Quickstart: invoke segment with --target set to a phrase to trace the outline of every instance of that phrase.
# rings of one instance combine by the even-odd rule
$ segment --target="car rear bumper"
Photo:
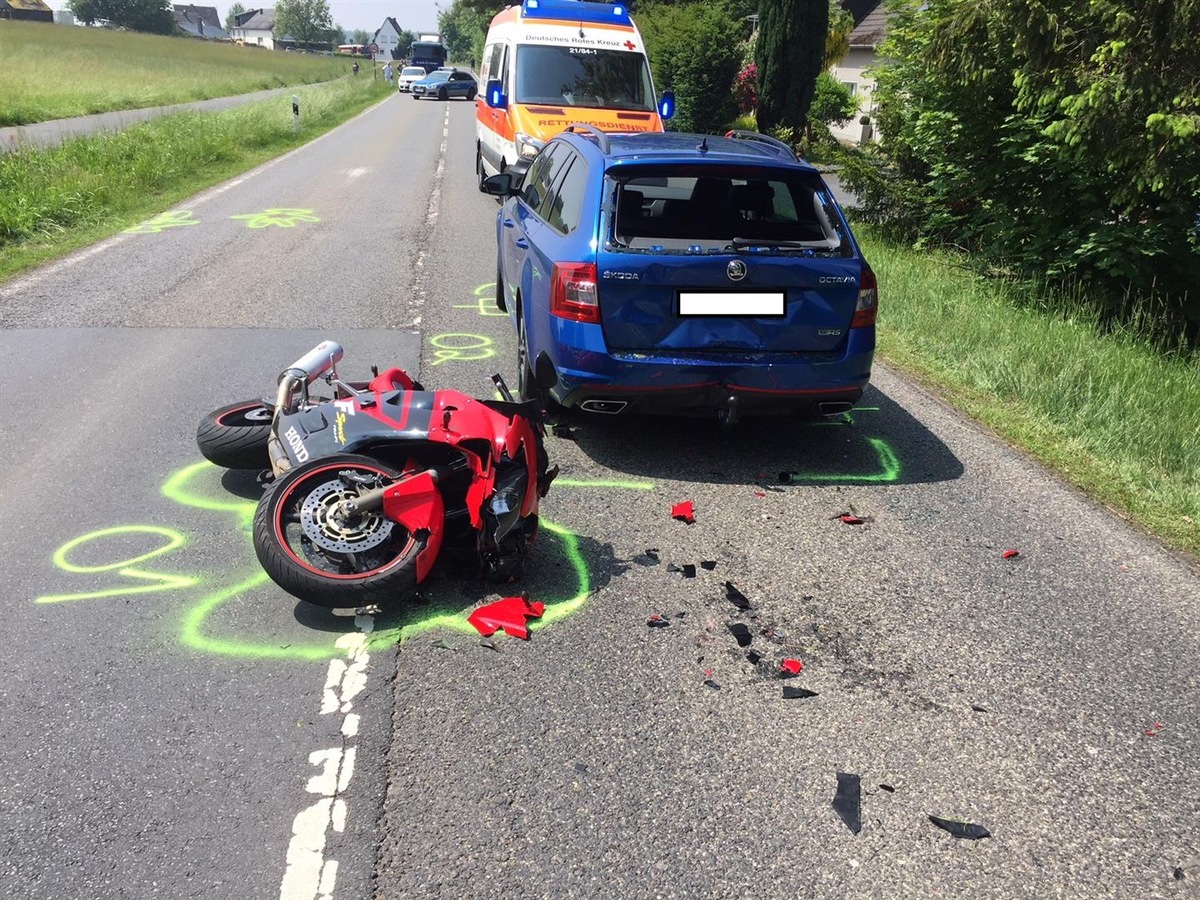
[[[553,396],[563,405],[598,412],[651,412],[681,415],[703,415],[728,407],[733,396],[741,414],[828,414],[844,411],[859,400],[869,380],[875,345],[874,329],[851,329],[838,353],[772,354],[695,352],[655,353],[622,353],[605,351],[599,326],[565,322],[557,330],[558,345],[548,349],[560,379]]]

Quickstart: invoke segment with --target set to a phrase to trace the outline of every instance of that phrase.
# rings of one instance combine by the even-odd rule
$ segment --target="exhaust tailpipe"
[[[822,402],[818,404],[818,408],[821,415],[837,415],[846,413],[853,409],[853,403],[844,401],[838,401],[834,402]]]
[[[585,411],[609,415],[616,415],[623,411],[628,405],[627,401],[621,400],[613,400],[589,399],[584,401],[580,404],[580,408]]]

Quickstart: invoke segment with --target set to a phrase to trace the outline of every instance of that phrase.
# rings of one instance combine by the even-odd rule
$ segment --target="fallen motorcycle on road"
[[[223,468],[271,470],[253,521],[253,543],[260,563],[275,583],[300,600],[331,608],[391,605],[409,595],[429,574],[442,549],[452,547],[472,552],[484,579],[507,583],[519,577],[537,533],[539,503],[558,471],[547,464],[542,407],[537,401],[515,402],[498,374],[492,379],[504,400],[480,400],[454,390],[427,391],[400,368],[377,371],[369,382],[344,382],[336,375],[343,348],[326,340],[281,372],[274,399],[233,404],[209,414],[198,427],[197,442],[204,457]],[[332,397],[312,397],[308,390],[321,379],[334,391]],[[552,368],[538,378],[546,390],[553,384]]]

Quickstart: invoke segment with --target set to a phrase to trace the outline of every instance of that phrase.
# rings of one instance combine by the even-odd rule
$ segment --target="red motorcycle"
[[[204,456],[227,469],[270,467],[269,482],[254,514],[253,543],[262,566],[280,587],[304,601],[333,609],[379,605],[401,599],[427,577],[443,548],[470,550],[487,580],[507,583],[519,577],[537,532],[539,506],[558,470],[548,466],[541,403],[515,401],[498,374],[492,379],[503,400],[479,400],[454,390],[427,391],[398,367],[374,373],[370,382],[343,382],[335,371],[344,349],[327,340],[280,373],[275,400],[235,404],[212,413],[201,424],[196,438]],[[335,392],[331,398],[310,397],[309,387],[321,377]],[[553,384],[553,367],[541,365],[539,383],[545,391]]]

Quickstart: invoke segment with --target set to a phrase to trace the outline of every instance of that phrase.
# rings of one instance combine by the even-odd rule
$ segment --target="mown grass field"
[[[886,362],[912,376],[1016,446],[1021,447],[1097,499],[1182,550],[1200,556],[1200,352],[1181,349],[1169,353],[1153,349],[1145,336],[1128,331],[1104,333],[1084,297],[1040,296],[970,273],[954,255],[886,245],[861,225],[855,230],[878,276],[880,288],[879,353]],[[1049,508],[1041,513],[1051,520],[1056,512]]]
[[[220,44],[187,38],[166,37],[89,28],[0,20],[0,126],[18,125],[82,115],[228,96],[269,88],[328,81],[350,73],[351,60]]]

